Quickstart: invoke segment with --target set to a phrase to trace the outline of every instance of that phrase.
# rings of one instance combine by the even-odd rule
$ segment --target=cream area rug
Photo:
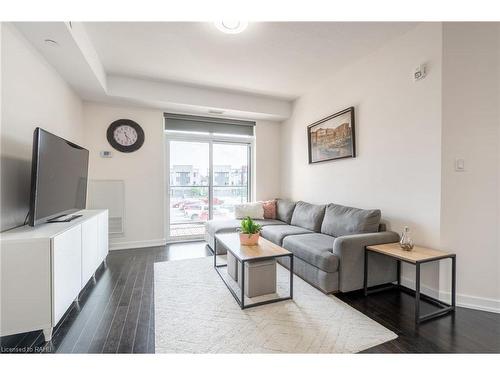
[[[355,353],[396,338],[397,335],[333,296],[324,294],[294,275],[294,299],[241,310],[224,283],[213,267],[213,257],[154,263],[155,333],[155,353]],[[287,284],[289,275],[288,270],[278,265],[278,291]]]

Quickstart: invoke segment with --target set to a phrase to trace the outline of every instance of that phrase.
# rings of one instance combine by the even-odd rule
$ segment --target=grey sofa
[[[399,241],[398,233],[385,230],[384,226],[380,224],[381,214],[380,210],[366,210],[334,204],[316,205],[301,201],[295,202],[283,199],[277,199],[277,220],[254,220],[262,225],[261,236],[272,242],[294,253],[294,273],[326,293],[337,292],[347,292],[363,288],[364,262],[364,246]],[[371,286],[397,281],[397,266],[395,261],[381,255],[369,253],[370,265],[368,279]],[[206,223],[206,239],[211,249],[215,248],[215,234],[235,232],[240,224],[240,220],[236,220],[210,221]],[[217,249],[218,253],[224,253],[224,248],[218,244]],[[289,260],[285,259],[279,261],[287,268]]]

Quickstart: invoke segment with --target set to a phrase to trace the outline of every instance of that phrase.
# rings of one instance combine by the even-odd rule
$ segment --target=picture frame
[[[355,149],[355,126],[354,107],[349,107],[339,112],[335,113],[312,124],[307,127],[308,147],[308,156],[309,164],[348,158],[353,158],[356,156]]]

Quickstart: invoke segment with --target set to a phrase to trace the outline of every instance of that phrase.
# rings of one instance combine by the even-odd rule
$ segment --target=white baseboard
[[[135,241],[118,242],[110,243],[109,246],[109,251],[120,250],[138,248],[142,248],[160,246],[164,246],[166,243],[166,239],[153,239],[155,240]]]
[[[457,306],[478,310],[496,313],[500,313],[500,300],[491,299],[482,297],[473,296],[462,294],[457,294],[456,296],[457,300]],[[451,293],[448,291],[440,291],[440,298],[448,301],[451,297]]]
[[[456,293],[456,305],[460,307],[484,311],[496,313],[500,313],[500,300],[498,300]],[[451,292],[447,291],[439,291],[434,288],[421,284],[421,292],[432,297],[436,298],[445,302],[450,303],[451,299]],[[403,277],[401,279],[403,285],[411,289],[415,290],[415,280]]]

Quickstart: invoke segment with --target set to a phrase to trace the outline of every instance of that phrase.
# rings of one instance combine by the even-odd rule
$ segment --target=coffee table
[[[244,246],[240,244],[238,233],[226,233],[215,235],[214,262],[214,267],[217,272],[239,305],[243,309],[281,301],[293,299],[293,253],[261,237],[259,239],[259,243],[255,246]],[[290,275],[289,282],[289,296],[270,299],[249,304],[245,304],[245,297],[244,293],[245,287],[245,263],[279,258],[282,257],[289,257],[290,261],[289,271]],[[229,284],[221,273],[219,269],[223,267],[227,267],[227,264],[217,264],[217,247],[220,245],[234,256],[241,264],[241,280],[240,296]]]

